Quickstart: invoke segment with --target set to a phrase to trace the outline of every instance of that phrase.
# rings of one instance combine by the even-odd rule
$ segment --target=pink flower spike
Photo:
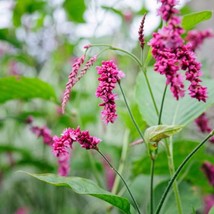
[[[207,161],[205,162],[204,162],[202,166],[202,170],[206,176],[209,182],[213,187],[214,185],[214,165],[211,163]]]
[[[66,85],[66,89],[65,89],[62,101],[62,113],[64,113],[65,107],[67,102],[68,102],[70,95],[71,90],[73,86],[74,86],[77,81],[76,79],[78,74],[78,72],[82,64],[84,63],[85,55],[83,55],[79,58],[77,58],[76,62],[73,64],[72,69],[72,70],[69,75],[67,84]]]
[[[195,122],[198,127],[202,133],[207,133],[211,132],[212,129],[211,128],[209,124],[209,123],[206,113],[201,114],[196,120],[195,118]]]
[[[77,78],[77,82],[83,77],[90,68],[92,65],[93,67],[93,65],[97,59],[97,58],[96,54],[95,56],[91,57],[86,63],[84,67],[81,71],[79,76]]]
[[[91,137],[88,131],[82,131],[78,138],[78,140],[77,140],[79,144],[80,144],[82,148],[84,148],[88,150],[90,149],[94,149],[97,150],[97,144],[101,142],[101,140],[99,138],[92,136]]]
[[[71,156],[70,153],[64,156],[59,156],[58,159],[58,163],[59,167],[58,170],[58,174],[61,176],[68,176],[68,175],[70,171],[70,160]]]
[[[212,30],[208,29],[209,30],[202,30],[204,31],[196,30],[189,31],[186,37],[187,42],[191,45],[191,50],[194,51],[203,43],[205,39],[214,37],[214,32]]]
[[[100,75],[98,79],[99,83],[98,87],[96,91],[96,96],[102,99],[103,101],[104,102],[99,105],[104,107],[104,108],[101,113],[102,117],[102,118],[107,125],[109,122],[114,123],[117,117],[116,110],[115,97],[116,99],[117,95],[113,93],[113,89],[116,87],[116,83],[122,78],[126,75],[123,72],[119,70],[113,61],[112,60],[110,61],[106,61],[102,62],[102,66],[98,67],[96,67],[98,74]]]
[[[44,144],[51,146],[53,142],[52,139],[51,130],[47,127],[46,126],[40,127],[36,126],[32,126],[31,129],[32,132],[38,137],[42,137],[43,139]]]

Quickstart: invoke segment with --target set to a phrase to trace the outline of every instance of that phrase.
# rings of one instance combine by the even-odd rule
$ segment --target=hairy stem
[[[175,172],[168,184],[164,192],[160,201],[156,210],[155,214],[159,214],[161,209],[168,194],[171,187],[175,181],[178,176],[180,172],[189,161],[205,143],[206,141],[214,135],[214,129],[197,147],[188,155],[180,165],[176,171]]]
[[[104,159],[116,174],[120,177],[124,184],[132,199],[136,209],[138,213],[138,214],[142,214],[141,213],[138,206],[136,201],[128,186],[126,182],[122,176],[112,165],[102,152],[97,148],[96,151],[97,149],[97,151]]]

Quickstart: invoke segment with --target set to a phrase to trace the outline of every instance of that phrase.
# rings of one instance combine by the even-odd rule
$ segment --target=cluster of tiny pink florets
[[[104,107],[101,114],[102,114],[102,118],[105,122],[106,124],[111,123],[115,121],[117,117],[116,110],[115,97],[116,99],[117,95],[113,93],[113,89],[115,88],[116,84],[119,80],[125,76],[123,72],[119,70],[113,61],[104,61],[103,63],[102,61],[102,66],[96,68],[99,75],[100,75],[98,79],[99,83],[99,85],[96,91],[96,96],[102,99],[103,101],[104,102],[99,105]]]
[[[208,29],[209,30],[193,30],[188,32],[186,38],[186,39],[191,46],[192,51],[194,51],[203,43],[205,39],[214,37],[214,34],[212,30]]]
[[[90,135],[88,131],[81,131],[79,127],[76,129],[69,128],[65,130],[64,130],[61,136],[62,137],[54,136],[53,139],[53,144],[52,146],[53,150],[53,154],[58,158],[59,168],[59,174],[63,176],[67,176],[69,172],[70,168],[70,159],[72,146],[74,142],[78,142],[81,146],[82,148],[89,149],[97,149],[97,145],[101,140],[96,137]]]
[[[196,120],[195,118],[195,122],[199,129],[202,133],[209,133],[213,130],[212,129],[210,125],[209,120],[206,114],[207,113],[202,113]],[[214,143],[214,137],[211,137],[209,140],[209,142]]]
[[[170,88],[173,95],[177,100],[181,97],[183,97],[185,92],[183,80],[184,78],[179,71],[184,70],[186,71],[185,75],[185,79],[191,83],[188,88],[190,96],[200,101],[206,101],[207,97],[207,88],[202,86],[200,76],[202,75],[201,70],[201,64],[197,61],[194,53],[191,48],[191,44],[184,44],[184,41],[181,36],[185,32],[181,26],[181,22],[180,18],[175,15],[179,12],[174,8],[176,1],[172,0],[161,0],[162,4],[159,10],[159,14],[160,14],[163,20],[167,21],[167,25],[154,34],[149,44],[151,45],[153,57],[155,58],[156,62],[154,66],[155,71],[159,72],[161,74],[166,76],[166,84],[170,85]]]

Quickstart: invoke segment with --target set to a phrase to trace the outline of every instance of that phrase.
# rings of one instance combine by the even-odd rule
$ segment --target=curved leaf
[[[84,23],[85,21],[83,17],[84,13],[86,8],[84,0],[73,1],[69,0],[65,0],[64,4],[63,5],[67,14],[68,17],[71,21],[79,23]]]
[[[35,98],[39,98],[56,102],[56,96],[53,88],[47,83],[37,78],[17,77],[12,76],[10,77],[0,78],[0,103],[3,103],[9,100],[17,99],[26,100]]]
[[[62,177],[57,175],[51,174],[34,174],[26,173],[29,175],[42,181],[46,182],[55,186],[60,186],[69,187],[75,192],[79,194],[88,195],[90,195],[105,201],[120,209],[125,212],[125,213],[130,214],[130,205],[129,201],[125,198],[120,197],[112,194],[99,187],[92,181],[84,178],[76,177]]]
[[[189,30],[191,29],[201,22],[205,21],[211,18],[212,16],[212,11],[199,11],[201,12],[197,12],[185,15],[182,20],[182,26],[185,30]]]
[[[203,79],[202,84],[208,88],[208,98],[206,103],[197,101],[197,100],[190,97],[187,91],[185,96],[178,101],[172,96],[171,92],[168,87],[165,99],[163,111],[162,116],[162,124],[166,124],[171,125],[175,124],[178,125],[186,125],[191,122],[195,119],[201,114],[209,107],[214,104],[214,80],[208,79]],[[144,119],[149,126],[157,125],[158,121],[158,117],[155,110],[145,79],[142,71],[137,78],[136,91],[136,99],[139,106],[139,109]],[[147,73],[151,86],[157,106],[160,109],[163,94],[165,85],[165,77],[157,73],[150,68]]]

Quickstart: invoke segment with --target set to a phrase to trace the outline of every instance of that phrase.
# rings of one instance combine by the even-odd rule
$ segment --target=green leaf
[[[22,44],[19,40],[17,40],[15,33],[13,30],[6,28],[2,29],[0,29],[0,40],[1,40],[5,41],[9,43],[17,48],[21,48]]]
[[[153,142],[158,142],[165,138],[167,138],[174,135],[182,130],[182,126],[178,125],[159,125],[155,126],[152,126],[147,129],[146,130],[144,135],[146,143]]]
[[[27,100],[35,98],[39,98],[56,102],[56,96],[53,88],[47,83],[37,78],[18,77],[12,76],[10,77],[0,78],[0,103],[3,103],[10,100],[16,99]]]
[[[2,144],[4,145],[0,145],[0,154],[3,153],[9,152],[15,154],[16,154],[15,159],[15,163],[12,167],[11,164],[5,165],[5,163],[1,165],[0,163],[0,170],[5,173],[11,171],[13,168],[22,166],[28,166],[35,167],[40,170],[46,171],[50,171],[49,172],[54,170],[54,168],[47,160],[44,164],[44,160],[39,160],[38,157],[34,157],[27,149],[19,148],[21,147],[15,147],[14,145]]]
[[[41,11],[44,10],[46,4],[45,1],[39,0],[24,0],[26,1],[21,0],[17,0],[15,6],[13,10],[13,24],[17,27],[21,25],[21,19],[24,14],[32,14],[37,11]]]
[[[69,0],[65,0],[64,4],[63,5],[67,14],[68,17],[71,21],[79,23],[84,23],[85,21],[83,17],[84,13],[86,9],[86,8],[84,0],[80,0],[76,1],[72,0],[73,1]]]
[[[200,192],[195,188],[191,188],[193,187],[189,184],[185,182],[183,182],[178,185],[182,205],[183,213],[192,213],[193,210],[197,210],[202,207],[202,203],[200,195]],[[166,200],[160,213],[161,214],[178,214],[177,207],[175,199],[174,194],[172,191],[171,194],[169,194]],[[154,198],[155,204],[154,206],[156,207],[168,183],[168,181],[165,181],[156,186],[156,187],[154,191]]]
[[[195,27],[195,25],[196,25],[211,18],[212,16],[212,11],[200,11],[202,12],[197,12],[193,13],[183,16],[182,22],[182,26],[185,30],[189,30]]]
[[[208,214],[214,214],[214,205],[210,210]]]
[[[206,103],[197,101],[197,100],[190,97],[187,90],[185,96],[178,101],[172,96],[171,92],[168,87],[165,99],[163,111],[162,116],[162,124],[166,124],[171,125],[175,124],[180,125],[186,125],[191,122],[195,119],[205,111],[212,105],[214,104],[214,80],[210,79],[203,79],[202,84],[208,88],[208,98]],[[144,76],[142,71],[137,78],[136,89],[136,99],[139,106],[140,111],[144,119],[149,126],[157,125],[158,121],[158,117],[155,110]],[[147,70],[147,73],[151,86],[158,109],[160,109],[161,103],[166,81],[164,76],[160,75],[151,68]]]
[[[93,181],[84,178],[76,177],[64,177],[52,174],[34,174],[26,173],[29,175],[42,181],[46,182],[55,186],[62,186],[71,188],[73,191],[79,194],[88,195],[98,198],[107,202],[116,207],[117,207],[123,211],[128,214],[130,214],[130,204],[128,200],[124,198],[114,195],[97,186]]]
[[[201,171],[201,167],[204,161],[208,161],[212,163],[214,163],[214,158],[213,154],[210,154],[206,153],[206,149],[207,148],[203,147],[195,154],[193,158],[189,163],[181,172],[181,174],[185,173],[185,179],[186,179],[191,182],[195,185],[200,187],[202,190],[206,192],[212,190],[213,187],[209,185],[208,181],[205,176],[203,172]],[[178,167],[187,156],[198,144],[199,143],[195,141],[185,140],[180,140],[173,143],[173,156],[175,167],[176,170]],[[150,174],[150,160],[148,157],[147,152],[144,156],[137,159],[133,162],[132,168],[132,172],[134,176],[136,176],[140,174]],[[169,174],[167,155],[166,152],[159,149],[159,152],[156,160],[155,167],[155,175],[162,175],[164,176]]]

